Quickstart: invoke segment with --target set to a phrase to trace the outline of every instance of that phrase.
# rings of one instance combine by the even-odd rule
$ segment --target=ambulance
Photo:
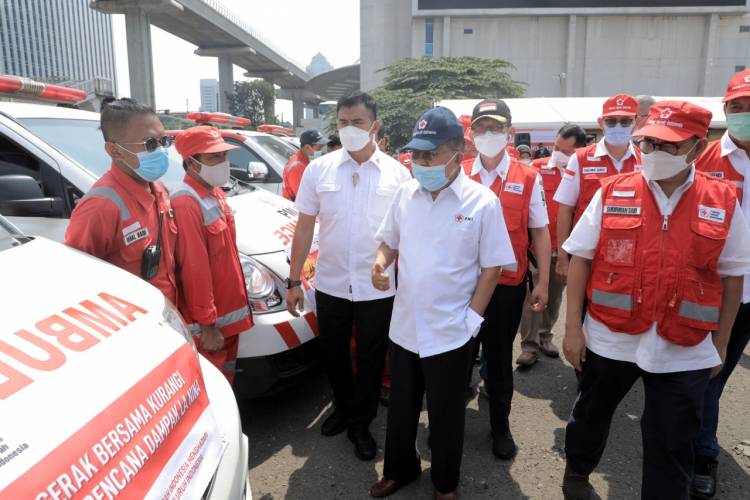
[[[238,246],[256,326],[239,338],[237,374],[234,386],[237,397],[241,399],[267,395],[278,392],[302,379],[318,362],[317,326],[314,311],[314,273],[317,253],[315,244],[305,266],[306,309],[298,319],[287,313],[285,281],[289,274],[289,255],[297,214],[291,202],[255,185],[235,179],[227,193],[229,204],[235,212]],[[24,102],[0,102],[0,213],[9,217],[23,232],[62,242],[70,215],[76,203],[109,167],[111,162],[105,151],[97,113],[55,106]],[[162,180],[168,185],[180,181],[184,174],[181,157],[170,147],[170,168]]]
[[[227,500],[252,498],[248,474],[248,439],[243,433],[235,396],[222,373],[197,353],[190,333],[174,306],[154,286],[115,266],[42,237],[28,236],[0,215],[0,301],[3,311],[0,327],[0,499],[77,499],[138,498]]]

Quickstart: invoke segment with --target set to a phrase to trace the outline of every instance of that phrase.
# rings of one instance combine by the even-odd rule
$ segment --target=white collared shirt
[[[549,222],[541,176],[537,174],[529,205],[529,209],[528,228],[539,228],[547,226]],[[499,175],[503,183],[506,180],[510,164],[509,154],[505,153],[501,161],[495,169],[487,170],[482,164],[480,155],[476,156],[472,165],[471,175],[475,176],[478,172],[483,185],[490,188]]]
[[[377,239],[399,252],[398,265],[399,287],[396,294],[389,336],[393,342],[423,358],[456,349],[478,333],[482,320],[469,306],[477,285],[481,268],[503,267],[515,264],[515,259],[498,198],[487,188],[471,180],[460,171],[449,187],[440,191],[434,201],[431,194],[413,180],[403,185],[396,195],[392,206],[377,234]],[[394,270],[390,267],[391,282]]]
[[[580,182],[578,176],[580,168],[576,152],[570,158],[565,169],[574,173],[564,175],[553,197],[554,201],[570,206],[576,207],[580,193]],[[635,150],[632,142],[629,144],[625,154],[620,161],[616,159],[608,152],[604,137],[597,144],[593,157],[609,156],[614,166],[618,173],[622,170],[623,165],[626,160],[632,156],[635,156]]]
[[[655,322],[644,334],[634,335],[612,332],[603,324],[587,314],[583,328],[588,348],[597,354],[611,359],[635,363],[642,369],[651,373],[665,373],[710,368],[720,363],[720,358],[714,346],[710,335],[697,345],[688,347],[676,345],[657,334]],[[717,265],[717,272],[723,277],[744,275],[750,271],[750,230],[738,205],[730,223],[729,233]],[[563,246],[566,252],[589,260],[593,259],[601,229],[602,209],[601,190],[598,191]],[[681,197],[693,183],[695,172],[693,168],[686,182],[675,190],[671,197],[667,198],[658,183],[651,181],[648,185],[663,215],[671,215]]]
[[[731,164],[736,171],[744,177],[743,184],[743,194],[742,209],[746,221],[750,221],[750,181],[750,159],[746,151],[738,147],[732,140],[727,130],[723,135],[720,141],[722,157],[728,156]],[[750,274],[746,274],[744,281],[743,296],[742,303],[750,303]]]
[[[399,187],[411,178],[408,171],[398,162],[376,148],[371,158],[359,166],[344,149],[327,154],[309,164],[303,175],[296,200],[294,205],[302,214],[319,217],[319,251],[316,269],[316,289],[329,295],[354,301],[362,301],[386,298],[395,295],[395,288],[384,291],[376,290],[371,283],[371,269],[379,243],[375,239],[375,235]]]

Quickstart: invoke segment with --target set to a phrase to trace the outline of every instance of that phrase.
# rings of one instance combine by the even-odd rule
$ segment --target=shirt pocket
[[[219,218],[206,226],[207,238],[207,244],[209,255],[214,256],[222,253],[225,251],[227,244],[226,233],[228,229],[227,224],[223,218]]]
[[[709,280],[701,277],[699,273],[689,272],[685,275],[681,285],[680,302],[676,310],[678,322],[683,325],[701,330],[711,331],[718,329],[718,322],[723,293],[723,286],[720,280]]]
[[[605,234],[600,238],[599,253],[600,259],[608,265],[615,266],[633,267],[635,263],[636,252],[638,245],[638,237],[642,223],[642,218],[638,216],[616,215],[606,215],[602,217],[602,228]]]
[[[339,217],[342,213],[343,207],[342,194],[342,184],[338,182],[322,182],[316,185],[316,192],[319,200],[320,210],[320,215],[330,217]]]
[[[714,271],[717,269],[718,258],[722,251],[726,240],[728,236],[728,228],[726,224],[707,221],[695,218],[691,220],[690,227],[693,234],[693,246],[687,254],[688,263],[698,269],[708,269]]]
[[[395,184],[378,185],[371,194],[368,201],[368,206],[367,217],[370,228],[373,234],[378,230],[387,213],[393,202],[398,186],[399,185]]]

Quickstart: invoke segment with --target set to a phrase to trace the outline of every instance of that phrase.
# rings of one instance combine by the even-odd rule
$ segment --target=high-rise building
[[[334,69],[333,67],[327,59],[322,53],[318,52],[311,60],[310,64],[306,68],[307,73],[313,77],[317,75]]]
[[[201,102],[200,107],[200,111],[207,112],[217,112],[219,109],[219,82],[215,79],[200,79],[200,96]]]
[[[361,31],[361,88],[371,90],[381,84],[386,74],[380,70],[405,58],[464,56],[507,60],[516,67],[508,72],[515,80],[526,82],[528,97],[606,96],[621,92],[667,96],[723,95],[728,80],[734,73],[750,66],[750,0],[401,0],[360,0],[361,25],[369,28]]]
[[[26,77],[41,81],[79,86],[88,83],[92,92],[108,94],[114,93],[116,79],[114,50],[111,17],[88,8],[88,0],[0,0],[0,73]]]

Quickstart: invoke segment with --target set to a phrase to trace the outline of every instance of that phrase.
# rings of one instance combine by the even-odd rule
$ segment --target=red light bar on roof
[[[225,113],[220,113],[192,112],[193,113],[188,113],[187,118],[201,124],[211,123],[220,124],[225,124],[234,127],[248,127],[251,123],[250,119],[233,116]]]
[[[88,97],[85,91],[57,85],[48,84],[21,77],[9,75],[0,75],[0,93],[15,95],[20,98],[37,99],[41,99],[49,101],[69,103],[77,103],[83,101]]]
[[[266,124],[262,124],[257,127],[257,131],[274,135],[278,135],[292,137],[296,136],[292,128],[286,128],[279,125]]]

